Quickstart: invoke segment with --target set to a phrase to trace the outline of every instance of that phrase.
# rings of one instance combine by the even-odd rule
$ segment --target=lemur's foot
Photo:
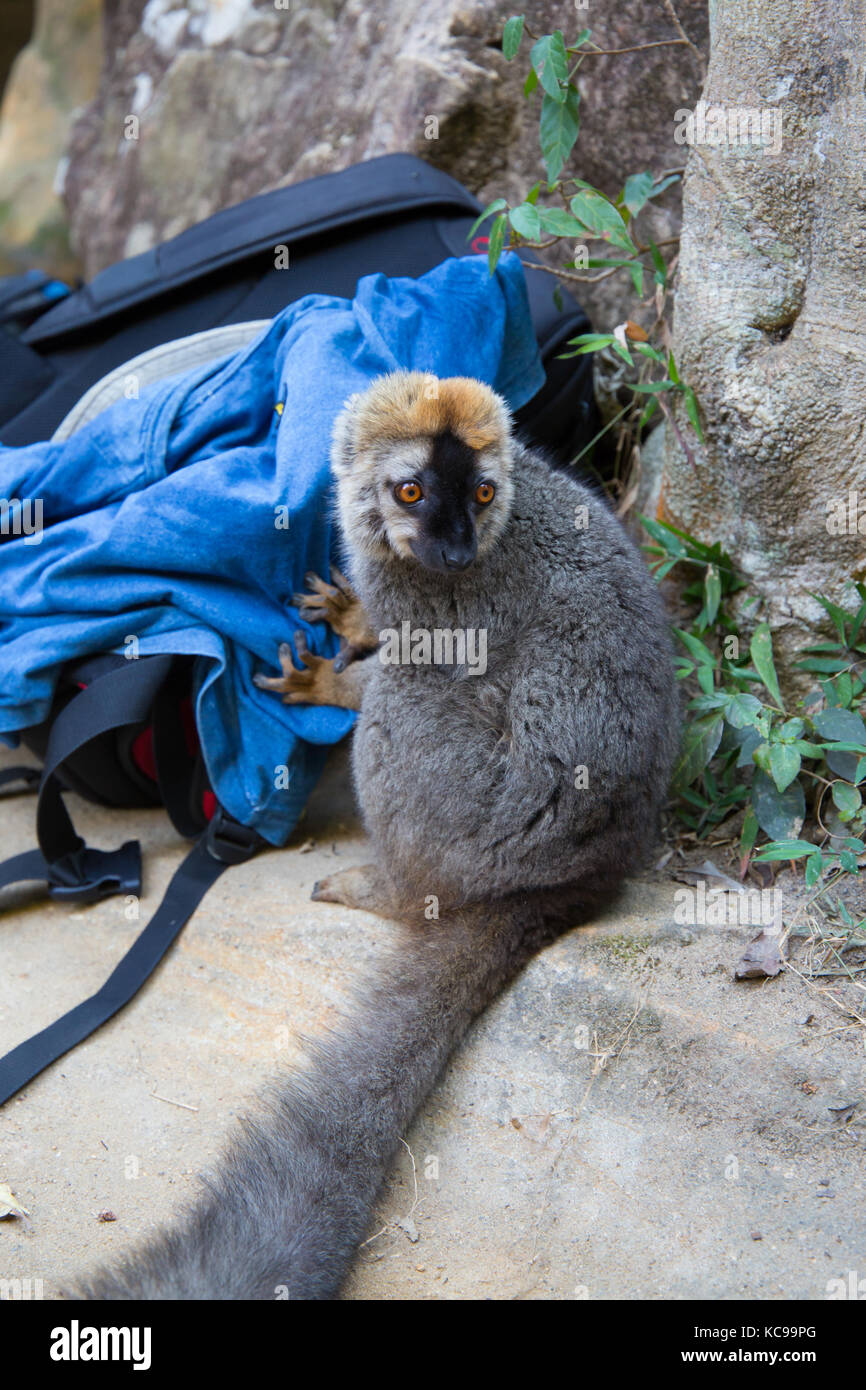
[[[285,704],[328,705],[351,708],[358,708],[356,704],[346,704],[345,678],[335,669],[335,659],[324,658],[311,652],[300,630],[295,637],[297,653],[304,666],[295,666],[290,644],[281,643],[278,655],[283,674],[279,677],[254,676],[254,682],[258,688],[280,694]]]
[[[341,904],[348,907],[366,910],[385,916],[389,916],[389,904],[372,864],[345,869],[319,881],[314,886],[311,896],[313,901]]]
[[[303,617],[312,622],[325,621],[342,640],[341,649],[335,660],[335,669],[338,673],[355,660],[378,647],[378,638],[371,628],[363,605],[344,576],[336,568],[331,569],[331,585],[313,573],[308,573],[304,580],[313,592],[294,595],[293,602]]]

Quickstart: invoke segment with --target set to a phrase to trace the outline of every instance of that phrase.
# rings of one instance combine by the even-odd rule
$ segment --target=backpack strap
[[[182,834],[200,836],[174,875],[156,913],[99,991],[0,1059],[0,1106],[43,1070],[91,1034],[132,999],[156,967],[212,885],[230,865],[245,862],[267,843],[254,830],[240,824],[219,807],[204,831],[193,820],[188,792],[193,762],[186,746],[178,710],[177,670],[172,657],[152,657],[129,663],[102,676],[79,693],[58,715],[51,731],[40,788],[36,822],[40,847],[0,863],[0,888],[21,881],[45,881],[50,896],[67,901],[95,902],[116,893],[138,896],[141,885],[140,844],[131,840],[113,852],[90,849],[77,834],[63,802],[58,775],[65,760],[92,739],[109,730],[153,718],[155,763],[168,810]]]
[[[244,862],[257,852],[263,843],[257,833],[229,818],[220,810],[177,870],[156,913],[98,992],[0,1058],[0,1107],[51,1064],[88,1037],[132,999],[152,973],[212,885],[230,865]]]
[[[38,768],[28,765],[6,767],[0,771],[0,788],[13,787],[16,782],[21,782],[21,787],[4,794],[10,796],[19,794],[23,792],[32,792],[37,789],[41,778],[41,772]]]

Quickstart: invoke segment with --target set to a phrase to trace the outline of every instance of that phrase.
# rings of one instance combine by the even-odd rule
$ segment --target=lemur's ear
[[[351,468],[356,448],[356,427],[359,405],[362,399],[362,393],[355,393],[348,397],[334,424],[331,445],[331,466],[334,473],[340,475],[347,473]]]

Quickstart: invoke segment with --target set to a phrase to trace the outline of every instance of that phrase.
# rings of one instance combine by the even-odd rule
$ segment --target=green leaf
[[[547,95],[543,97],[540,121],[540,139],[542,154],[549,182],[553,183],[558,178],[574,147],[579,134],[579,93],[572,83],[568,85],[561,100],[555,100]]]
[[[650,198],[654,182],[654,177],[649,171],[629,176],[626,180],[623,192],[622,200],[632,215],[636,215]]]
[[[584,189],[570,200],[571,210],[583,225],[595,236],[633,254],[637,254],[637,250],[628,233],[621,214],[611,202],[596,190]]]
[[[583,235],[583,227],[572,214],[561,208],[540,208],[539,213],[542,228],[546,233],[557,236],[574,237]]]
[[[467,234],[467,240],[470,240],[475,234],[485,219],[493,213],[499,211],[507,206],[505,198],[497,198],[487,205],[487,206],[475,221]]]
[[[650,196],[653,200],[657,197],[670,186],[680,181],[680,174],[672,174],[662,179],[654,185]]]
[[[800,754],[788,744],[778,743],[771,745],[769,757],[770,773],[778,790],[783,793],[799,774],[801,764]]]
[[[668,361],[668,372],[671,379],[676,385],[682,385],[681,380],[674,357],[673,352],[670,351]]]
[[[532,66],[538,77],[545,92],[557,103],[563,102],[565,97],[564,85],[568,78],[568,58],[562,31],[556,30],[552,34],[543,36],[533,46],[531,53]]]
[[[570,346],[575,346],[576,351],[575,355],[597,351],[612,344],[616,341],[613,335],[587,334],[582,334],[568,341]]]
[[[651,396],[648,400],[645,408],[641,415],[638,425],[638,430],[643,430],[647,423],[658,408],[657,398]],[[659,581],[666,576],[658,570],[655,575],[656,580]],[[672,560],[671,565],[676,562]],[[665,569],[665,574],[667,573],[667,569]]]
[[[652,347],[649,343],[641,342],[634,342],[634,348],[640,353],[663,365],[665,364],[665,358],[658,350]]]
[[[667,265],[658,247],[655,242],[650,241],[649,246],[654,268],[654,282],[665,289],[667,282]]]
[[[816,593],[810,594],[825,610],[830,615],[840,639],[844,644],[846,633],[846,627],[852,615],[830,601],[825,597]]]
[[[488,249],[488,259],[490,274],[494,273],[505,242],[507,220],[504,213],[500,213],[495,219],[490,230]]]
[[[509,220],[513,229],[521,236],[532,241],[538,241],[541,236],[541,219],[538,211],[531,203],[525,202],[509,211]]]
[[[610,345],[611,349],[623,358],[630,366],[634,365],[633,359],[628,349],[615,337]]]
[[[844,742],[866,745],[866,725],[861,717],[851,710],[829,708],[815,715],[813,721],[816,729],[824,738]]]
[[[684,731],[680,754],[674,773],[673,785],[677,789],[687,787],[698,778],[717,750],[723,731],[724,721],[719,713],[712,713],[686,726]]]
[[[811,658],[795,663],[798,668],[806,671],[834,676],[848,665],[846,658],[840,657],[835,659],[825,658]]]
[[[743,823],[740,840],[740,854],[741,858],[748,856],[755,844],[759,826],[751,805],[746,812]]]
[[[739,753],[735,765],[737,769],[750,768],[754,766],[753,754],[762,741],[760,732],[755,727],[750,727],[736,732],[738,736],[736,741],[739,748]]]
[[[755,726],[756,718],[761,713],[763,706],[758,698],[748,693],[737,693],[729,699],[725,713],[728,723],[735,729],[739,730]]]
[[[522,40],[524,27],[524,15],[510,17],[504,26],[502,42],[502,50],[506,60],[511,61],[516,56]]]
[[[773,661],[772,640],[768,623],[762,623],[756,629],[750,645],[750,652],[753,663],[760,676],[763,683],[778,706],[782,708],[782,698]]]
[[[642,265],[639,261],[634,261],[629,264],[629,273],[631,277],[635,293],[638,298],[642,298],[644,292],[643,283],[644,269]]]
[[[533,94],[539,85],[537,74],[534,69],[531,69],[524,84],[523,91],[524,96],[527,98]]]
[[[753,763],[769,776],[770,770],[770,745],[767,741],[762,741],[753,747],[752,756]]]
[[[832,787],[832,799],[840,813],[840,818],[844,821],[851,820],[860,810],[862,803],[862,798],[858,789],[846,782],[836,781]]]
[[[641,514],[639,519],[650,536],[669,553],[680,558],[684,558],[689,554],[683,538],[673,527]]]
[[[765,861],[784,861],[806,857],[820,852],[817,846],[811,842],[798,839],[778,841],[760,848],[754,858]]]
[[[792,718],[784,722],[779,730],[779,738],[781,742],[791,743],[799,739],[803,732],[805,726],[803,720],[799,718]]]
[[[704,664],[714,668],[716,663],[716,658],[703,642],[692,634],[677,628],[673,629],[691,655],[699,664]]]
[[[771,840],[785,841],[797,839],[805,817],[805,797],[800,781],[795,781],[780,793],[773,780],[759,769],[754,776],[752,786],[752,804],[760,826]]]
[[[687,415],[701,443],[705,442],[699,416],[698,404],[694,390],[687,385],[684,389],[684,398]]]
[[[824,864],[822,852],[818,851],[808,857],[805,866],[805,882],[807,887],[812,887],[819,881]]]
[[[704,613],[706,622],[709,627],[714,624],[717,616],[721,599],[721,581],[718,567],[714,565],[709,565],[704,580]]]
[[[816,760],[820,760],[824,755],[823,751],[818,747],[804,740],[797,739],[790,746],[800,753],[801,757]]]
[[[576,38],[568,47],[568,53],[575,53],[591,36],[591,29],[585,28],[580,32]]]

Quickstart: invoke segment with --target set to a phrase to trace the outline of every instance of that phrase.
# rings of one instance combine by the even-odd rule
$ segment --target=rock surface
[[[101,62],[101,0],[39,0],[33,37],[16,58],[0,105],[0,275],[36,266],[70,279],[79,271],[79,261],[70,251],[67,214],[62,200],[66,147],[73,121],[96,94]],[[18,33],[20,5],[12,10],[13,32]]]
[[[792,663],[809,641],[835,633],[812,594],[818,591],[839,602],[846,580],[866,578],[866,469],[863,462],[863,402],[866,391],[866,295],[862,268],[866,234],[866,181],[860,141],[866,115],[863,74],[866,4],[861,0],[824,0],[797,14],[782,0],[719,0],[714,12],[712,56],[706,93],[711,110],[703,138],[689,158],[675,325],[676,356],[683,378],[695,388],[700,404],[707,446],[701,447],[683,414],[683,427],[692,444],[692,463],[669,435],[663,497],[667,517],[707,542],[721,541],[750,582],[749,598],[762,597],[761,618],[769,620],[788,691],[801,693],[815,678],[797,675]],[[755,138],[752,122],[741,125],[741,112],[756,111],[765,123],[765,145]]]
[[[107,13],[106,62],[98,94],[72,132],[67,192],[74,240],[89,276],[123,256],[141,251],[208,215],[253,194],[386,153],[409,149],[456,176],[481,197],[523,197],[542,173],[538,143],[538,104],[522,97],[529,44],[512,65],[501,56],[502,25],[515,8],[511,0],[407,0],[370,7],[359,0],[277,5],[268,0],[119,0]],[[686,47],[666,47],[585,60],[580,76],[583,127],[572,172],[614,193],[630,172],[682,165],[682,149],[673,140],[675,110],[695,100],[699,80],[695,58]],[[528,21],[535,33],[561,27],[568,38],[591,23],[594,40],[606,49],[677,38],[664,6],[640,0],[594,0],[589,16],[565,0],[527,5]],[[616,278],[583,297],[605,321],[630,299],[629,281]],[[705,0],[680,0],[680,18],[698,44],[706,40]],[[672,235],[678,226],[678,197],[672,190],[653,224],[655,236]]]
[[[678,925],[672,884],[634,883],[616,914],[567,936],[538,958],[476,1026],[410,1132],[346,1293],[350,1299],[825,1298],[828,1280],[866,1272],[864,1031],[847,1023],[830,998],[787,973],[765,984],[733,984],[732,970],[752,930]],[[19,1220],[0,1221],[0,1279],[41,1279],[44,1297],[54,1297],[77,1271],[122,1252],[171,1215],[193,1190],[195,1171],[214,1161],[224,1134],[270,1072],[292,1058],[295,1032],[328,1026],[354,978],[371,967],[389,935],[388,925],[371,916],[308,901],[312,882],[335,867],[364,859],[339,756],[318,790],[291,847],[230,871],[200,909],[156,975],[129,1008],[0,1111],[0,1175],[31,1214],[31,1231]],[[93,990],[141,925],[127,920],[120,899],[72,912],[9,892],[0,945],[0,1050],[5,1050]],[[156,812],[125,815],[122,834],[142,834],[147,870],[142,922],[152,911],[182,853],[165,817]],[[5,854],[32,842],[32,801],[0,802],[0,827]],[[91,843],[116,844],[119,818],[75,804],[75,815]],[[857,1100],[847,1120],[831,1108]]]

